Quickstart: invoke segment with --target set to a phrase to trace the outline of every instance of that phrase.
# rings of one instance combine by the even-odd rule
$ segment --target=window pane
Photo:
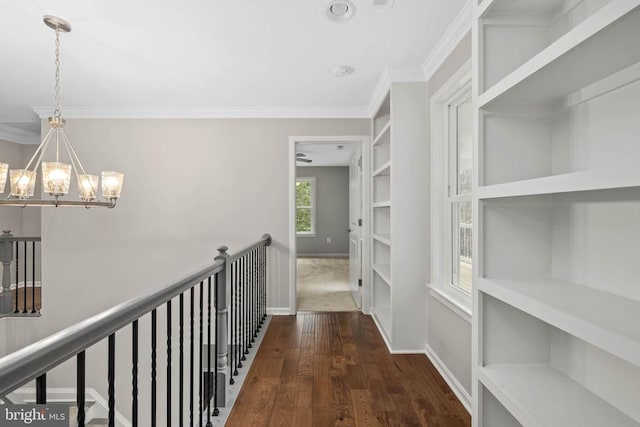
[[[452,284],[470,292],[472,288],[472,207],[471,202],[460,202],[452,204],[452,233],[453,237],[452,242]]]
[[[297,208],[296,217],[296,232],[312,232],[311,221],[311,208]]]
[[[456,131],[457,139],[456,143],[457,161],[457,194],[471,194],[472,188],[472,117],[473,111],[471,99],[470,99],[456,107]]]
[[[311,206],[311,181],[296,181],[296,206]]]

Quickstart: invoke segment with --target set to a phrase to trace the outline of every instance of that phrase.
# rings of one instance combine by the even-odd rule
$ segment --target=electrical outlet
[[[327,237],[326,240],[326,241],[328,244],[332,243],[332,239],[331,237]]]

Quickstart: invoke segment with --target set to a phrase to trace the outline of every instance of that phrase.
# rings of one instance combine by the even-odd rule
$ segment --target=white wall
[[[297,251],[299,255],[336,254],[349,254],[349,248],[349,188],[349,167],[341,166],[337,167],[296,167],[297,177],[316,177],[316,231],[315,236],[297,237]],[[326,242],[330,236],[331,243]]]
[[[468,318],[451,304],[444,304],[442,297],[436,298],[432,290],[427,296],[427,344],[429,356],[454,389],[458,386],[458,394],[471,394],[471,325]],[[430,104],[431,97],[444,85],[455,72],[471,58],[471,37],[468,33],[428,82],[428,103]],[[434,233],[431,242],[432,263],[442,263],[446,259],[443,254],[444,246],[438,239],[442,239],[445,233]],[[432,203],[432,212],[444,212],[444,206],[433,206],[433,202],[440,205],[443,201],[433,198]],[[440,228],[444,227],[443,214],[434,215],[435,224],[440,220]],[[438,149],[437,145],[445,142],[433,140],[430,143],[432,151]],[[433,264],[432,273],[443,266]],[[444,285],[438,282],[431,285]]]
[[[124,193],[116,209],[44,209],[42,213],[42,242],[44,288],[42,318],[32,321],[12,320],[8,326],[12,341],[5,351],[13,350],[149,290],[176,280],[212,262],[218,246],[227,244],[231,251],[257,239],[265,232],[270,232],[274,240],[269,252],[268,306],[274,308],[289,307],[288,149],[290,136],[368,135],[369,121],[364,119],[203,119],[199,120],[67,120],[67,131],[87,171],[99,172],[101,168],[125,172]],[[118,335],[118,362],[123,364],[116,377],[118,402],[129,401],[130,373],[127,332]],[[106,349],[100,348],[91,352],[101,354],[92,359],[87,385],[106,395]],[[75,378],[70,363],[67,369],[57,369],[48,380],[50,386],[72,386]],[[158,342],[162,344],[165,334],[158,334]],[[141,331],[141,337],[148,341],[148,334]],[[128,404],[122,410],[125,415],[129,414]]]

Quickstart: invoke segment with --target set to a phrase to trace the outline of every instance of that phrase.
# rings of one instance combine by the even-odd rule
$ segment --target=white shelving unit
[[[474,208],[474,253],[478,261],[474,270],[473,369],[474,426],[640,426],[640,409],[636,403],[640,390],[640,267],[637,257],[640,252],[640,45],[640,0],[482,0],[474,9],[474,103],[477,109]]]
[[[372,314],[390,349],[396,352],[423,351],[426,324],[425,299],[426,267],[427,255],[426,226],[428,193],[424,191],[416,192],[416,182],[427,182],[428,170],[423,166],[428,155],[426,122],[426,88],[424,83],[392,83],[388,94],[381,104],[372,121],[372,206],[373,232],[371,241],[373,294],[372,299]]]

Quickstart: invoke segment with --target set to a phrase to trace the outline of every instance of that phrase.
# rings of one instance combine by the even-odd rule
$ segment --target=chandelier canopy
[[[62,117],[60,102],[60,33],[67,33],[71,31],[70,23],[60,18],[46,15],[43,22],[55,31],[55,108],[53,116],[48,118],[49,130],[24,169],[10,169],[8,164],[0,162],[0,194],[4,193],[7,181],[9,177],[9,191],[6,199],[0,199],[0,206],[65,206],[102,207],[113,208],[121,194],[124,175],[118,172],[103,171],[101,175],[101,186],[103,201],[98,198],[99,177],[86,172],[64,129],[65,121]],[[51,196],[45,199],[34,199],[38,167],[42,171],[42,193]],[[79,200],[65,200],[61,198],[69,193],[72,173],[75,175]],[[67,159],[68,163],[61,162],[61,157]],[[44,156],[49,155],[53,156],[50,161]],[[51,155],[48,151],[54,151]]]

